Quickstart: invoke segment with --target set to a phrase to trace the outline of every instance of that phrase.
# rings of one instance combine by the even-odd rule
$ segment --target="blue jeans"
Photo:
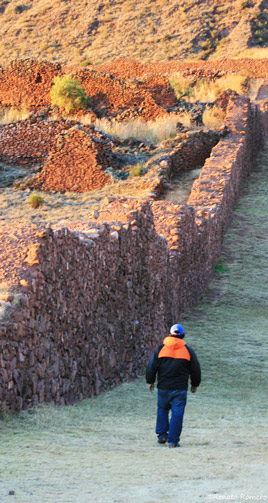
[[[156,430],[156,434],[168,434],[168,443],[171,444],[178,445],[179,442],[183,424],[184,409],[185,409],[187,398],[187,390],[168,390],[158,389],[157,414]],[[169,412],[171,409],[171,418],[169,423]]]

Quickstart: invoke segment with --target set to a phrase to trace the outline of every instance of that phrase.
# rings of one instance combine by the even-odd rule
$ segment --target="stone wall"
[[[76,121],[66,120],[48,120],[34,115],[29,119],[20,121],[16,123],[0,126],[0,161],[22,165],[38,164],[42,162],[42,171],[30,180],[26,181],[26,185],[46,191],[64,191],[71,190],[77,192],[83,192],[100,188],[111,182],[110,177],[104,173],[104,169],[112,165],[112,143],[109,137],[90,126],[83,126]]]
[[[46,159],[49,154],[57,150],[60,139],[70,130],[74,131],[75,129],[83,131],[85,136],[89,135],[98,153],[98,162],[105,167],[111,165],[111,160],[110,156],[111,152],[112,144],[111,140],[104,134],[90,126],[86,126],[82,127],[81,123],[73,120],[64,120],[63,118],[56,120],[51,120],[38,115],[32,114],[30,118],[25,120],[21,120],[15,123],[0,126],[0,160],[10,163],[25,164],[37,163]]]
[[[235,73],[239,72],[249,74],[257,78],[267,78],[268,66],[267,58],[259,59],[243,58],[245,59],[227,59],[190,61],[172,60],[166,63],[158,62],[141,63],[126,57],[121,57],[115,60],[93,67],[95,69],[101,72],[108,72],[112,75],[118,78],[126,78],[130,79],[139,78],[147,74],[165,75],[169,76],[177,73],[193,76],[200,78],[216,78],[227,73]]]
[[[22,120],[18,122],[0,126],[0,159],[9,163],[26,164],[37,163],[45,159],[51,150],[55,148],[57,141],[57,135],[65,131],[74,126],[75,122],[55,121],[51,121],[33,117],[26,120]]]
[[[210,158],[206,161],[200,177],[195,183],[188,204],[174,204],[163,201],[116,200],[103,207],[94,222],[70,224],[66,227],[3,230],[1,238],[5,245],[0,252],[2,265],[0,277],[6,286],[6,293],[2,287],[0,326],[0,388],[1,410],[19,410],[43,401],[64,404],[94,394],[111,387],[128,378],[140,375],[153,346],[162,340],[168,326],[178,320],[181,313],[198,301],[213,273],[213,267],[219,256],[223,234],[256,154],[267,138],[268,126],[268,101],[265,91],[253,105],[247,99],[239,98],[230,104],[227,114],[227,125],[230,132],[212,149]]]
[[[118,201],[120,208],[124,203],[121,224],[100,224],[78,225],[73,228],[33,229],[25,235],[22,228],[12,232],[23,241],[21,252],[25,250],[25,261],[28,267],[21,276],[17,276],[17,295],[2,297],[2,312],[0,334],[1,357],[0,361],[1,377],[0,395],[2,411],[8,406],[12,411],[43,401],[53,401],[57,403],[70,403],[84,396],[90,396],[117,384],[128,377],[140,375],[149,350],[163,331],[165,306],[160,296],[162,292],[161,285],[167,282],[167,242],[157,235],[154,228],[152,212],[148,203],[126,202]],[[1,238],[5,239],[7,249],[12,236],[2,234]]]
[[[0,67],[0,105],[6,105],[17,106],[23,104],[33,108],[48,105],[50,104],[49,95],[54,77],[61,74],[61,67],[59,63],[55,64],[47,62],[39,62],[31,59],[25,60],[15,60],[6,68]]]
[[[226,135],[228,130],[226,127],[222,127],[221,131],[216,131],[206,130],[195,132],[189,132],[184,135],[184,138],[177,142],[177,145],[171,150],[162,154],[158,154],[148,161],[146,165],[147,172],[144,176],[144,183],[147,183],[151,190],[150,199],[157,199],[164,192],[166,187],[171,179],[183,171],[188,171],[201,168],[205,161],[210,155],[212,148]]]
[[[85,192],[100,188],[107,184],[111,183],[110,177],[105,173],[103,168],[109,167],[110,154],[109,145],[112,143],[108,140],[96,143],[94,137],[86,129],[79,127],[74,127],[62,133],[58,136],[56,145],[48,157],[43,164],[41,173],[37,175],[34,182],[34,186],[48,192],[53,191],[64,191]]]

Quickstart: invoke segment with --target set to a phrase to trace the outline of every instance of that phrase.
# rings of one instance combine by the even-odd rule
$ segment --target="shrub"
[[[30,204],[32,208],[37,208],[43,204],[44,202],[44,200],[42,196],[35,194],[31,194],[29,198],[29,204]]]
[[[248,0],[242,0],[241,5],[241,9],[246,9],[252,7],[252,3]]]
[[[86,109],[90,104],[90,99],[86,93],[84,87],[80,85],[80,80],[74,80],[70,74],[66,74],[61,77],[58,76],[54,77],[54,84],[52,88],[50,93],[51,103],[53,106],[57,106],[61,109],[63,109],[66,114],[78,109]]]

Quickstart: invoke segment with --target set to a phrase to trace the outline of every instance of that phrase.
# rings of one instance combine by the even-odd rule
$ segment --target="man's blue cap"
[[[183,326],[179,324],[176,324],[171,327],[170,332],[171,335],[180,336],[184,335],[184,330]]]

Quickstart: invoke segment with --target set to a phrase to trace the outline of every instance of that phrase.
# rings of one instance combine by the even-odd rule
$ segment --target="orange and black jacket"
[[[169,336],[164,339],[163,343],[156,348],[151,357],[147,365],[146,372],[146,380],[148,384],[154,384],[157,374],[157,387],[160,389],[175,390],[187,390],[189,377],[191,378],[191,385],[197,387],[201,381],[201,372],[199,363],[194,351],[186,344],[184,340],[171,336]]]

